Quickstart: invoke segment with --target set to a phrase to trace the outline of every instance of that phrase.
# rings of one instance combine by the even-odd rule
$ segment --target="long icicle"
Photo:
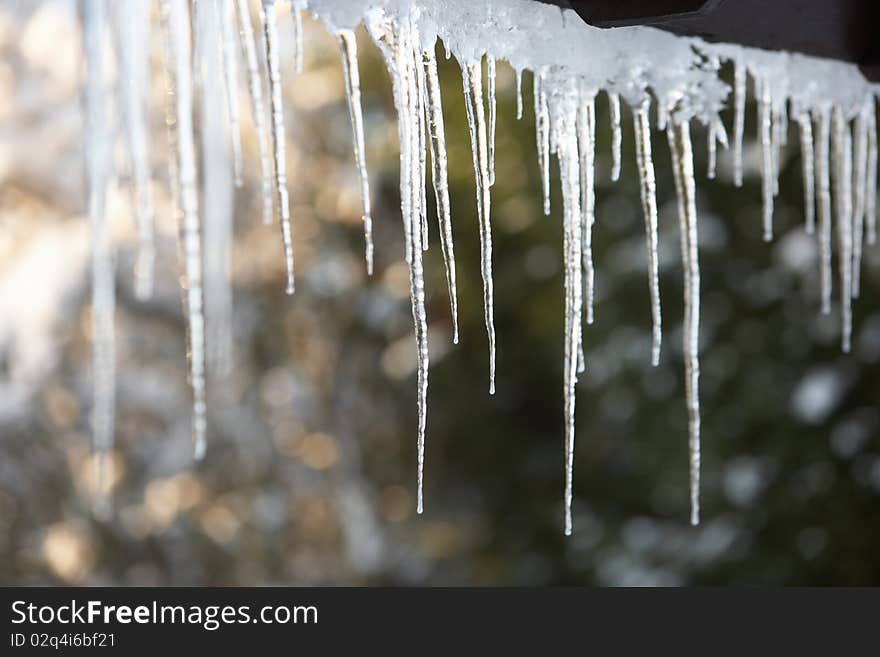
[[[237,188],[243,186],[243,170],[239,107],[238,106],[238,68],[235,53],[235,44],[231,0],[214,0],[214,8],[218,15],[221,22],[222,36],[221,54],[228,116],[230,127],[230,133],[233,163],[234,184]]]
[[[858,298],[860,294],[861,265],[865,224],[868,142],[868,112],[873,106],[873,97],[865,103],[856,116],[853,128],[853,179],[854,191],[853,195],[854,205],[852,219],[852,298]]]
[[[177,178],[178,202],[180,221],[180,230],[184,263],[184,294],[188,323],[190,380],[193,396],[193,441],[195,459],[204,457],[206,441],[205,330],[203,309],[201,223],[199,214],[195,146],[192,112],[193,94],[190,61],[190,19],[186,4],[167,0],[163,8],[168,44],[167,50],[168,56],[169,88],[174,92],[169,94],[175,127],[173,148]]]
[[[463,84],[476,180],[478,217],[480,225],[481,269],[483,280],[484,312],[489,342],[489,394],[495,394],[495,350],[494,301],[492,266],[492,244],[490,214],[490,202],[491,196],[488,169],[488,151],[486,122],[482,88],[482,70],[479,62],[473,62],[462,65]],[[544,103],[546,108],[546,97]]]
[[[758,101],[760,141],[762,152],[762,188],[763,210],[763,241],[772,241],[773,233],[773,219],[775,188],[775,168],[773,152],[771,115],[772,117],[772,102],[769,83],[764,79],[758,79],[759,96]]]
[[[107,27],[107,7],[104,0],[81,2],[87,73],[85,96],[86,120],[86,168],[88,184],[88,211],[92,237],[91,267],[92,287],[92,302],[91,306],[93,378],[92,441],[95,454],[96,480],[94,507],[95,513],[104,517],[109,511],[107,468],[115,431],[115,336],[114,332],[115,294],[113,252],[107,223],[106,202],[110,171],[110,134],[106,120],[107,88],[103,45]]]
[[[265,49],[264,56],[269,79],[271,114],[271,131],[273,147],[275,174],[275,189],[279,210],[279,217],[287,274],[286,294],[295,293],[294,264],[291,223],[286,175],[285,146],[285,132],[278,46],[278,38],[275,11],[275,0],[263,0],[260,13],[264,36]]]
[[[823,106],[817,110],[814,116],[816,127],[815,158],[818,215],[819,221],[819,241],[821,314],[827,314],[831,313],[832,275],[832,253],[831,248],[832,216],[829,166],[830,162],[830,134],[831,112],[829,106]]]
[[[566,535],[572,534],[573,473],[575,438],[575,408],[577,375],[581,368],[582,339],[581,316],[582,311],[581,224],[582,218],[580,205],[581,181],[577,128],[578,95],[573,85],[556,101],[554,109],[554,130],[556,150],[559,163],[563,203],[563,257],[565,268],[564,284],[565,300],[565,350],[563,395],[565,421],[564,530]]]
[[[844,353],[850,352],[852,324],[852,270],[853,256],[852,221],[852,135],[842,109],[835,105],[832,116],[833,120],[832,140],[833,146],[833,195],[840,252],[838,261],[841,287],[840,293],[841,313],[841,348]]]
[[[149,7],[146,0],[133,0],[123,8],[120,4],[115,5],[118,26],[116,44],[121,70],[120,81],[122,96],[122,110],[130,169],[133,180],[133,195],[136,221],[137,243],[134,271],[134,288],[136,299],[145,300],[152,296],[154,280],[155,256],[154,212],[150,187],[151,180],[146,91],[149,80]]]
[[[814,148],[812,126],[809,114],[804,109],[795,114],[799,128],[802,165],[802,179],[804,195],[805,227],[807,234],[813,234],[815,230],[815,216],[816,196],[814,153]]]
[[[608,94],[609,112],[612,136],[612,160],[611,181],[618,181],[620,176],[621,162],[622,131],[621,126],[621,110],[619,94],[610,92]]]
[[[877,196],[878,151],[875,100],[870,100],[868,115],[868,152],[866,172],[866,216],[865,221],[866,239],[867,245],[874,245],[876,241]]]
[[[651,361],[653,366],[659,365],[662,337],[662,324],[659,282],[658,231],[658,209],[656,195],[656,182],[651,143],[651,130],[649,116],[649,106],[650,100],[646,99],[642,105],[634,112],[633,117],[636,151],[646,235],[649,283],[652,318],[652,352]]]
[[[450,213],[450,204],[448,186],[448,168],[441,92],[434,47],[422,49],[423,78],[425,85],[424,93],[427,108],[432,177],[441,242],[441,248],[444,260],[453,326],[453,343],[457,344],[459,339],[458,307],[455,258]]]
[[[582,256],[584,271],[585,294],[583,298],[585,309],[585,318],[588,325],[594,322],[594,301],[595,273],[592,255],[592,230],[595,218],[595,93],[584,91],[577,117],[577,129],[579,152],[579,171],[581,179],[581,222]]]
[[[488,129],[489,151],[488,157],[489,177],[489,185],[492,186],[495,182],[495,144],[497,111],[496,88],[496,59],[490,54],[486,54],[487,70]]]
[[[668,127],[667,132],[673,163],[673,171],[677,190],[684,279],[685,316],[683,326],[683,348],[685,365],[686,395],[689,423],[691,525],[698,525],[700,520],[700,460],[699,348],[700,281],[696,200],[692,150],[689,121],[684,120]]]
[[[353,30],[343,29],[336,32],[337,39],[341,49],[347,101],[353,134],[354,153],[360,177],[360,188],[365,244],[365,257],[368,276],[373,274],[373,262],[374,248],[372,236],[372,226],[370,193],[365,154],[365,147],[356,38]]]
[[[369,12],[364,21],[368,31],[382,53],[392,81],[392,90],[398,118],[398,133],[400,145],[400,183],[401,207],[406,245],[405,249],[410,275],[410,291],[416,341],[418,366],[417,513],[423,513],[424,464],[428,374],[429,363],[427,318],[425,308],[424,276],[422,263],[420,210],[421,194],[414,176],[419,145],[418,130],[418,97],[422,95],[419,88],[417,70],[421,64],[418,60],[418,40],[412,37],[410,25],[399,23],[377,7]]]
[[[545,215],[549,215],[551,210],[550,201],[550,168],[549,113],[546,93],[543,87],[543,74],[536,71],[533,75],[534,109],[535,117],[537,149],[543,196],[543,207]]]
[[[743,182],[743,145],[745,114],[746,82],[747,71],[745,65],[737,59],[734,63],[734,141],[733,145],[734,165],[734,185],[741,188]]]
[[[264,225],[271,223],[273,210],[272,191],[272,178],[269,149],[264,110],[262,84],[256,45],[250,13],[248,0],[236,0],[236,13],[239,25],[241,47],[246,66],[248,78],[248,85],[252,117],[258,143],[261,167],[262,184],[263,218]]]

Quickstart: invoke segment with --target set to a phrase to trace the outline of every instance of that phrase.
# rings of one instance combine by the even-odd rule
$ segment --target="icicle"
[[[178,180],[177,184],[181,239],[184,262],[184,288],[185,304],[188,321],[190,379],[193,395],[193,438],[195,459],[203,458],[205,450],[206,414],[205,366],[205,334],[203,304],[201,231],[198,202],[196,162],[192,113],[192,92],[189,14],[185,4],[166,0],[162,12],[167,34],[169,100],[175,139],[172,148]]]
[[[743,183],[743,146],[745,111],[746,81],[746,66],[737,60],[734,64],[734,142],[733,146],[734,152],[734,183],[737,187],[741,187]]]
[[[110,133],[106,119],[107,83],[104,65],[104,39],[107,26],[107,7],[104,0],[95,0],[81,3],[87,72],[85,96],[86,120],[86,168],[88,184],[88,211],[92,237],[91,269],[92,285],[92,305],[91,309],[93,381],[92,438],[98,472],[95,505],[96,514],[105,515],[109,510],[106,469],[109,453],[114,441],[115,423],[115,336],[114,332],[115,290],[113,253],[106,216],[106,196],[110,173]]]
[[[424,71],[423,77],[425,85],[424,94],[426,103],[430,141],[432,179],[437,210],[438,222],[450,301],[453,326],[453,343],[457,344],[459,339],[458,326],[458,305],[456,283],[456,272],[448,187],[447,158],[441,92],[434,49],[433,47],[422,50],[422,60]]]
[[[275,0],[263,0],[261,7],[261,19],[263,28],[265,48],[264,56],[269,78],[270,99],[272,120],[271,125],[275,173],[275,188],[279,209],[279,214],[287,275],[286,294],[294,294],[295,288],[291,224],[286,176],[285,147],[285,134],[279,61],[277,28],[275,13]]]
[[[136,219],[137,247],[134,270],[134,284],[135,296],[144,301],[152,296],[154,277],[155,257],[153,204],[150,189],[150,165],[147,108],[147,92],[149,80],[149,8],[146,0],[133,0],[124,6],[116,4],[117,35],[116,44],[121,70],[122,110],[130,169],[133,180],[134,202]]]
[[[537,148],[543,195],[543,206],[545,215],[550,215],[550,169],[549,114],[546,94],[543,88],[543,73],[535,72],[533,76],[534,107],[535,115]]]
[[[651,144],[651,132],[649,116],[649,106],[650,100],[646,99],[633,115],[635,142],[642,203],[645,223],[650,296],[653,327],[652,336],[652,354],[651,361],[653,366],[659,365],[662,336],[662,325],[659,277],[658,236],[658,213],[655,174]]]
[[[252,116],[258,143],[260,156],[262,181],[263,213],[263,221],[265,225],[271,223],[273,206],[272,197],[272,176],[269,155],[268,139],[265,122],[262,86],[257,53],[248,0],[236,0],[235,6],[239,25],[241,46],[248,74],[248,84]]]
[[[802,160],[802,175],[804,195],[805,221],[806,233],[813,234],[815,230],[815,180],[814,173],[815,169],[813,153],[814,149],[812,127],[809,115],[806,111],[801,111],[796,114],[799,128]]]
[[[234,135],[238,125],[224,123],[216,109],[228,98],[229,80],[227,66],[234,66],[235,59],[223,60],[222,69],[215,54],[221,47],[228,48],[228,15],[204,10],[199,16],[203,47],[201,58],[202,85],[201,120],[201,143],[204,255],[204,301],[208,371],[215,377],[223,377],[230,372],[232,348],[232,293],[230,276],[233,229],[233,207]],[[230,149],[233,154],[233,168],[230,167]],[[229,134],[230,130],[234,133],[230,144]]]
[[[699,355],[700,279],[698,243],[698,233],[692,149],[690,135],[689,121],[683,120],[679,124],[671,126],[666,130],[672,156],[674,177],[677,191],[684,277],[685,318],[683,324],[683,349],[685,365],[686,393],[689,421],[690,479],[691,525],[698,525],[700,518],[699,496],[700,490],[700,460]]]
[[[234,183],[237,188],[243,185],[242,174],[243,169],[238,100],[238,69],[235,54],[235,43],[232,19],[231,0],[214,0],[215,9],[218,14],[222,30],[222,43],[220,47],[223,66],[223,77],[225,81],[225,90],[228,116],[230,127],[233,162]]]
[[[355,33],[351,30],[338,30],[336,36],[342,52],[342,57],[347,101],[353,134],[353,140],[355,157],[360,176],[360,188],[365,241],[365,256],[368,275],[373,275],[373,253],[372,226],[370,196],[368,177],[365,156],[365,148],[356,40]]]
[[[295,0],[291,0],[291,12],[294,23],[295,73],[301,74],[303,66],[303,55],[304,49],[302,20],[301,15],[303,7],[301,1]]]
[[[773,155],[773,146],[771,138],[771,119],[772,103],[769,84],[765,79],[758,79],[759,98],[758,102],[760,139],[762,151],[762,186],[763,208],[763,241],[772,241],[773,233],[773,217],[775,189],[775,167]]]
[[[854,206],[852,218],[852,244],[853,248],[852,279],[852,298],[858,298],[860,294],[860,275],[862,255],[865,218],[867,171],[868,129],[868,112],[873,106],[873,99],[865,103],[855,118],[853,129],[854,151],[853,162]]]
[[[866,182],[866,206],[865,210],[866,216],[866,240],[869,245],[874,245],[876,241],[877,185],[878,152],[876,115],[874,102],[872,98],[869,102],[868,119],[868,148]]]
[[[831,200],[829,167],[830,159],[830,129],[831,113],[829,107],[825,106],[817,110],[814,117],[816,124],[815,160],[819,225],[820,274],[821,290],[821,312],[828,315],[831,311],[832,271],[831,234]]]
[[[401,152],[400,186],[402,214],[410,275],[410,289],[418,358],[418,476],[417,513],[423,513],[423,492],[425,437],[429,360],[422,252],[418,247],[421,242],[420,195],[417,183],[414,179],[419,143],[418,99],[421,95],[417,70],[421,65],[416,56],[417,39],[412,39],[409,26],[400,25],[379,8],[370,11],[365,18],[365,23],[370,34],[381,50],[392,81],[393,96],[398,117],[398,132]]]
[[[612,133],[612,163],[611,180],[615,181],[619,180],[621,164],[621,151],[622,139],[620,97],[618,93],[608,93],[609,110]]]
[[[594,290],[595,273],[592,255],[592,228],[594,223],[595,203],[595,94],[584,92],[577,116],[577,131],[579,151],[579,165],[581,193],[581,222],[582,256],[584,271],[585,294],[583,299],[587,324],[593,324]]]
[[[833,168],[834,204],[840,249],[839,264],[841,287],[840,295],[842,328],[841,339],[841,347],[844,354],[850,351],[852,320],[851,306],[852,300],[852,275],[853,253],[852,224],[852,136],[842,109],[835,105],[833,113],[833,129],[832,133],[834,164]]]
[[[708,132],[708,154],[707,177],[709,179],[714,179],[716,175],[717,143],[716,144],[715,124],[713,123],[709,125]]]
[[[492,245],[490,215],[490,190],[488,168],[488,152],[485,114],[482,87],[482,73],[480,63],[462,64],[463,84],[472,149],[477,191],[477,204],[480,227],[481,259],[481,268],[483,280],[485,322],[489,339],[489,394],[495,394],[495,351],[494,300],[492,269]],[[543,101],[543,109],[547,112],[546,96]],[[545,138],[549,143],[549,129]],[[549,171],[549,163],[545,162],[546,170]],[[548,161],[550,154],[544,153]],[[549,120],[549,112],[545,114]]]
[[[565,491],[564,496],[565,534],[570,535],[572,531],[573,472],[575,437],[575,408],[577,375],[583,361],[581,318],[582,307],[581,226],[582,217],[580,203],[581,179],[577,124],[578,106],[576,91],[572,88],[567,90],[557,102],[558,106],[554,110],[556,152],[559,160],[564,219],[563,258],[565,266],[564,288],[565,292],[565,339],[564,384],[563,389],[565,421]]]
[[[451,58],[451,52],[448,44],[444,42],[443,45],[444,45],[444,49],[445,59],[448,60]]]
[[[522,69],[516,68],[516,104],[517,120],[521,120],[523,113],[522,82]]]
[[[416,172],[418,182],[419,202],[419,211],[421,226],[421,243],[423,251],[427,251],[429,247],[429,240],[426,193],[426,182],[427,178],[426,163],[427,146],[426,131],[427,127],[426,108],[424,69],[421,62],[421,50],[418,44],[419,38],[413,38],[413,55],[415,62],[413,70],[416,78],[416,93],[415,98],[417,117],[417,149],[418,159],[414,161],[419,165]]]
[[[489,186],[494,185],[495,179],[495,144],[497,105],[496,96],[496,63],[495,58],[491,55],[487,54],[486,58],[487,64],[487,88],[488,114],[489,164]]]

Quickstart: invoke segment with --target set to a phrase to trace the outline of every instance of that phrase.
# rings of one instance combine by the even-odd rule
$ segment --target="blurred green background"
[[[358,190],[338,47],[322,26],[306,18],[303,74],[293,73],[290,14],[279,7],[288,163],[298,281],[296,296],[285,296],[279,228],[261,225],[258,154],[245,97],[241,97],[247,181],[235,194],[234,367],[227,378],[211,380],[209,447],[204,463],[191,463],[189,402],[174,219],[168,203],[160,33],[154,22],[151,142],[159,251],[156,295],[147,303],[136,301],[132,289],[133,234],[127,178],[121,177],[109,200],[117,250],[118,399],[112,519],[100,521],[90,515],[89,413],[91,398],[88,256],[80,88],[84,73],[75,9],[71,2],[5,3],[0,9],[0,94],[0,177],[0,584],[133,584],[148,585],[387,584],[477,585],[880,584],[880,311],[880,256],[867,248],[851,356],[839,353],[839,312],[820,316],[816,240],[804,233],[799,156],[794,128],[784,151],[773,243],[762,243],[754,103],[747,106],[746,186],[733,188],[730,153],[720,152],[718,181],[706,180],[706,130],[694,126],[702,267],[703,525],[689,527],[686,418],[681,365],[682,278],[673,183],[665,135],[654,135],[660,214],[664,342],[660,367],[650,367],[650,318],[643,229],[629,109],[625,108],[621,182],[611,185],[608,115],[604,94],[597,99],[596,323],[584,330],[588,370],[578,385],[573,537],[562,536],[563,489],[561,200],[554,157],[552,215],[541,211],[529,72],[523,78],[525,117],[517,122],[513,71],[499,62],[496,181],[492,195],[498,371],[496,396],[489,397],[473,173],[458,64],[440,55],[460,304],[461,343],[451,345],[451,324],[433,200],[429,197],[431,246],[426,258],[431,351],[424,516],[415,515],[416,433],[415,355],[399,207],[397,133],[389,80],[373,43],[358,31],[376,252],[376,274],[365,276]]]

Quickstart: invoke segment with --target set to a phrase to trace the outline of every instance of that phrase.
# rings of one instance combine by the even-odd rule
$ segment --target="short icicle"
[[[450,212],[450,203],[448,187],[448,166],[441,92],[434,47],[422,49],[422,57],[428,125],[432,178],[436,204],[442,253],[444,260],[453,326],[453,343],[457,344],[459,339],[458,308],[455,259]]]
[[[802,180],[804,195],[805,227],[807,234],[813,234],[815,230],[815,216],[816,196],[814,152],[812,125],[809,114],[805,111],[799,111],[796,115],[796,119],[799,129],[802,164]]]
[[[867,244],[873,246],[876,242],[877,196],[878,150],[876,113],[874,101],[871,99],[868,114],[868,126],[867,130],[868,146],[866,177],[865,227]]]
[[[516,112],[517,120],[521,120],[523,113],[522,84],[522,69],[518,68],[517,67],[515,76],[516,94]]]
[[[494,185],[495,181],[495,145],[497,110],[496,87],[496,60],[491,54],[487,54],[486,58],[487,64],[487,92],[488,110],[489,170],[489,186]]]
[[[707,162],[707,178],[711,180],[716,178],[717,150],[717,142],[714,124],[710,124],[708,129],[707,144],[708,155]]]
[[[92,300],[91,306],[93,379],[92,444],[95,456],[96,484],[93,504],[96,515],[103,517],[109,515],[109,495],[108,466],[115,433],[115,331],[114,327],[115,301],[114,258],[109,229],[107,225],[106,201],[110,174],[110,131],[107,125],[108,82],[104,65],[104,41],[107,29],[107,3],[103,0],[94,0],[81,3],[87,75],[85,94],[86,126],[86,173],[88,184],[88,212],[92,238],[91,265]]]
[[[852,298],[858,298],[860,294],[861,266],[865,225],[868,143],[868,112],[873,110],[873,97],[864,104],[855,118],[853,129],[853,174],[852,178],[854,187],[853,200],[854,204],[852,218]]]
[[[743,147],[745,112],[746,84],[747,70],[744,64],[737,59],[734,63],[734,141],[733,146],[734,168],[734,185],[741,188],[743,182]]]
[[[769,84],[766,80],[758,78],[757,85],[759,92],[758,102],[759,120],[759,130],[762,153],[762,189],[763,211],[763,241],[772,241],[773,235],[773,221],[775,186],[775,163],[773,153],[774,145],[772,141],[772,102]]]
[[[833,196],[840,250],[839,260],[841,317],[841,348],[844,353],[850,352],[852,325],[852,278],[853,250],[852,227],[852,134],[842,109],[835,105],[832,116],[833,124],[832,136],[833,150]]]
[[[304,8],[301,0],[291,0],[291,12],[294,24],[294,44],[295,52],[294,56],[295,70],[296,75],[302,73],[303,63],[304,44],[303,39],[302,12]]]
[[[273,147],[275,174],[275,190],[279,211],[279,217],[287,276],[286,293],[290,295],[295,292],[294,263],[291,223],[286,175],[285,144],[285,133],[276,18],[275,13],[275,0],[262,0],[261,17],[265,48],[264,56],[269,79],[271,114],[271,132]]]
[[[651,361],[653,366],[659,365],[662,337],[662,324],[659,282],[658,229],[658,209],[656,195],[656,182],[651,143],[651,130],[649,116],[649,106],[650,100],[646,99],[642,105],[634,111],[633,118],[637,161],[646,235],[650,297],[652,318],[652,350]]]
[[[689,423],[691,525],[698,525],[700,520],[700,460],[699,353],[700,281],[695,184],[693,169],[693,160],[689,121],[683,120],[668,127],[667,132],[673,163],[673,170],[677,192],[684,278],[685,317],[683,324],[683,350],[685,363],[686,395]]]
[[[621,164],[622,131],[621,126],[621,110],[620,97],[618,93],[609,92],[607,95],[608,99],[611,128],[612,167],[611,174],[611,181],[618,181],[620,176]]]
[[[237,188],[243,186],[243,169],[239,111],[238,102],[238,68],[235,53],[235,43],[231,0],[214,0],[215,9],[221,22],[222,36],[221,54],[228,118],[230,126],[230,133],[233,163],[234,184]]]
[[[343,29],[336,32],[337,39],[341,49],[347,102],[353,134],[354,152],[360,178],[360,190],[365,243],[365,257],[368,276],[373,274],[373,262],[374,248],[372,236],[372,226],[370,193],[365,154],[365,147],[356,38],[353,30]]]
[[[814,118],[816,130],[815,152],[814,156],[816,175],[817,202],[819,225],[819,232],[820,286],[821,310],[822,314],[829,314],[831,310],[832,280],[832,216],[830,170],[830,147],[831,113],[830,107],[822,106],[815,111]]]
[[[169,102],[173,102],[170,111],[173,116],[175,142],[173,146],[178,195],[177,199],[184,266],[184,294],[188,325],[190,380],[193,396],[193,441],[195,459],[201,459],[205,454],[207,417],[205,373],[205,322],[203,304],[201,222],[199,212],[194,131],[192,117],[192,103],[193,93],[190,62],[190,16],[185,3],[166,1],[162,11],[166,28],[169,82]]]
[[[594,306],[595,272],[592,254],[592,231],[595,217],[595,93],[584,89],[577,115],[577,138],[579,150],[579,167],[581,194],[581,232],[582,246],[581,250],[584,272],[585,293],[583,298],[586,324],[592,324],[594,320]]]
[[[490,214],[490,203],[491,195],[489,181],[487,131],[482,86],[482,68],[479,62],[471,62],[462,64],[462,73],[466,108],[471,141],[477,191],[478,220],[480,225],[481,269],[483,280],[484,312],[489,342],[489,394],[495,394],[495,351],[494,300],[492,265],[492,244]],[[548,144],[547,160],[549,160],[549,111],[545,114],[548,120],[545,124],[545,138]],[[546,96],[542,106],[547,110]],[[549,171],[549,162],[545,162],[546,170]]]
[[[273,210],[272,191],[272,176],[263,100],[263,85],[260,73],[257,50],[248,2],[248,0],[235,0],[236,15],[239,25],[241,47],[246,66],[252,118],[257,138],[260,156],[262,184],[263,218],[264,225],[271,223]]]
[[[550,199],[550,161],[549,120],[549,113],[546,93],[543,87],[543,73],[535,72],[533,76],[534,107],[536,131],[537,153],[542,185],[544,214],[549,215],[551,210]]]
[[[149,7],[146,0],[133,0],[124,6],[116,4],[117,36],[116,45],[122,73],[120,77],[122,111],[128,155],[128,161],[133,182],[133,202],[135,210],[137,242],[134,270],[134,288],[136,299],[145,300],[152,296],[154,279],[155,255],[154,212],[150,185],[151,179],[146,90],[149,82],[149,54],[148,45],[150,40]]]

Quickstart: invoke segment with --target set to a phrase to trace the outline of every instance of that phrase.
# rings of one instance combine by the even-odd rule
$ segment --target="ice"
[[[640,186],[640,193],[645,223],[651,308],[653,326],[652,335],[652,365],[657,366],[659,362],[662,339],[662,324],[659,282],[658,229],[658,211],[656,195],[656,182],[651,143],[651,132],[649,114],[650,100],[646,98],[640,106],[634,110],[633,116],[636,152]]]
[[[608,92],[609,114],[611,126],[612,163],[611,180],[615,181],[619,180],[621,164],[621,152],[622,138],[620,97],[618,93]]]
[[[595,95],[591,92],[583,92],[577,118],[577,129],[580,163],[581,210],[582,214],[581,224],[582,256],[584,272],[585,292],[583,299],[586,323],[591,325],[594,319],[594,287],[595,275],[592,254],[592,231],[595,215]]]
[[[733,145],[734,163],[734,183],[737,187],[741,187],[743,182],[743,147],[747,69],[740,60],[734,60],[734,141]]]
[[[106,471],[107,454],[113,445],[115,429],[115,339],[114,326],[115,302],[114,258],[107,221],[106,200],[110,174],[110,130],[107,124],[108,85],[104,63],[104,43],[108,27],[107,6],[105,0],[96,0],[82,5],[84,41],[87,73],[85,93],[86,128],[86,172],[88,184],[88,213],[92,236],[91,270],[92,290],[91,321],[92,325],[93,405],[91,417],[93,449],[98,453],[97,492],[94,510],[105,516],[108,510]]]
[[[832,275],[831,231],[832,232],[830,177],[830,135],[831,111],[829,106],[823,106],[814,113],[817,130],[815,146],[815,156],[817,195],[817,203],[819,218],[819,245],[821,300],[821,312],[828,315],[831,311]]]
[[[365,148],[356,39],[354,31],[342,28],[335,33],[342,52],[342,57],[347,100],[352,128],[355,158],[360,178],[360,187],[365,243],[365,258],[368,275],[372,275],[374,249],[372,235],[372,224],[369,183],[365,155]]]
[[[533,74],[533,84],[536,137],[539,167],[541,172],[541,179],[543,195],[543,207],[545,216],[550,214],[550,162],[549,115],[546,95],[543,85],[543,75],[540,71]]]
[[[517,120],[521,120],[523,113],[522,84],[522,69],[517,69],[515,74],[516,96],[516,108]]]
[[[134,270],[134,287],[136,297],[142,301],[152,296],[155,264],[154,215],[151,191],[150,148],[148,140],[148,126],[147,87],[149,80],[149,47],[150,37],[149,8],[146,0],[132,0],[126,6],[115,4],[116,32],[116,47],[122,73],[120,80],[125,138],[128,148],[129,167],[133,181],[133,194],[136,220],[137,248]]]
[[[291,0],[291,12],[294,24],[294,45],[295,49],[294,56],[295,71],[298,75],[302,72],[304,47],[302,21],[302,12],[304,5],[300,0]]]
[[[267,132],[265,122],[263,99],[263,84],[260,74],[257,51],[249,8],[247,0],[236,0],[236,13],[239,25],[242,52],[246,66],[248,78],[248,86],[252,117],[259,147],[262,182],[263,214],[263,222],[267,224],[271,223],[273,207],[272,194],[272,179]]]
[[[815,178],[814,149],[812,125],[808,112],[801,110],[796,113],[796,121],[799,127],[802,167],[802,182],[804,194],[805,229],[808,234],[813,234],[815,230],[815,215],[816,199]]]
[[[278,47],[278,38],[275,11],[275,0],[263,0],[260,13],[264,39],[264,57],[269,80],[271,115],[271,131],[275,174],[274,181],[279,213],[279,218],[287,275],[286,294],[293,294],[295,290],[293,249],[291,223],[286,175],[285,144],[286,139],[284,123],[281,79]]]
[[[689,121],[685,120],[668,128],[667,133],[672,159],[678,202],[684,282],[685,315],[683,323],[683,350],[685,365],[685,390],[688,414],[690,470],[691,525],[698,525],[700,518],[700,463],[701,459],[700,438],[699,365],[700,274],[698,255],[698,233],[693,160]]]
[[[243,186],[243,170],[238,99],[238,67],[235,52],[235,44],[231,0],[213,0],[214,9],[218,15],[222,31],[222,45],[217,48],[221,51],[228,119],[230,124],[230,133],[235,187]],[[214,56],[213,48],[207,46],[207,56]]]
[[[875,101],[871,98],[868,116],[868,151],[866,173],[866,196],[865,219],[866,241],[868,245],[874,245],[876,241],[877,199],[877,169],[878,157],[877,130]]]
[[[190,380],[193,396],[193,425],[192,432],[195,458],[200,459],[204,456],[206,445],[205,322],[203,307],[201,224],[199,208],[194,132],[192,118],[192,102],[193,96],[190,39],[191,26],[189,12],[182,2],[165,2],[162,9],[167,41],[167,65],[169,96],[170,125],[174,126],[172,147],[180,222],[180,231],[184,264],[184,302],[188,325]]]
[[[423,44],[422,59],[424,71],[423,77],[425,85],[424,93],[428,117],[429,142],[431,153],[432,180],[436,202],[442,253],[444,259],[453,326],[453,343],[457,344],[459,339],[457,289],[456,280],[456,270],[448,188],[448,168],[441,91],[433,43],[429,46]]]
[[[848,354],[851,344],[852,317],[853,242],[852,219],[852,133],[841,108],[835,105],[832,115],[833,127],[832,133],[833,155],[833,195],[840,252],[839,260],[841,317],[842,324],[841,337],[841,350]]]
[[[853,245],[852,262],[852,298],[858,298],[860,293],[860,280],[863,238],[865,222],[867,171],[868,129],[868,113],[873,110],[873,98],[870,102],[866,102],[856,116],[853,127],[853,140],[854,148],[853,165],[854,205],[852,219],[852,241]]]
[[[486,122],[482,88],[482,68],[479,62],[464,62],[461,67],[465,99],[472,149],[477,191],[478,222],[480,226],[481,270],[483,282],[484,313],[489,343],[489,394],[495,394],[495,352],[494,297],[492,266],[492,244],[490,214],[490,205],[491,195],[489,179],[489,161]],[[549,144],[549,129],[546,138]],[[549,162],[545,165],[549,171]]]
[[[496,61],[491,55],[487,55],[486,59],[487,65],[487,89],[488,111],[489,165],[489,186],[494,185],[495,179],[495,145],[496,123],[497,108],[496,91]]]
[[[763,241],[771,241],[773,237],[773,220],[776,173],[776,167],[774,155],[774,145],[772,139],[772,99],[769,83],[763,79],[757,79],[757,85],[759,92],[758,102],[760,138],[762,157],[761,161],[763,213]]]

